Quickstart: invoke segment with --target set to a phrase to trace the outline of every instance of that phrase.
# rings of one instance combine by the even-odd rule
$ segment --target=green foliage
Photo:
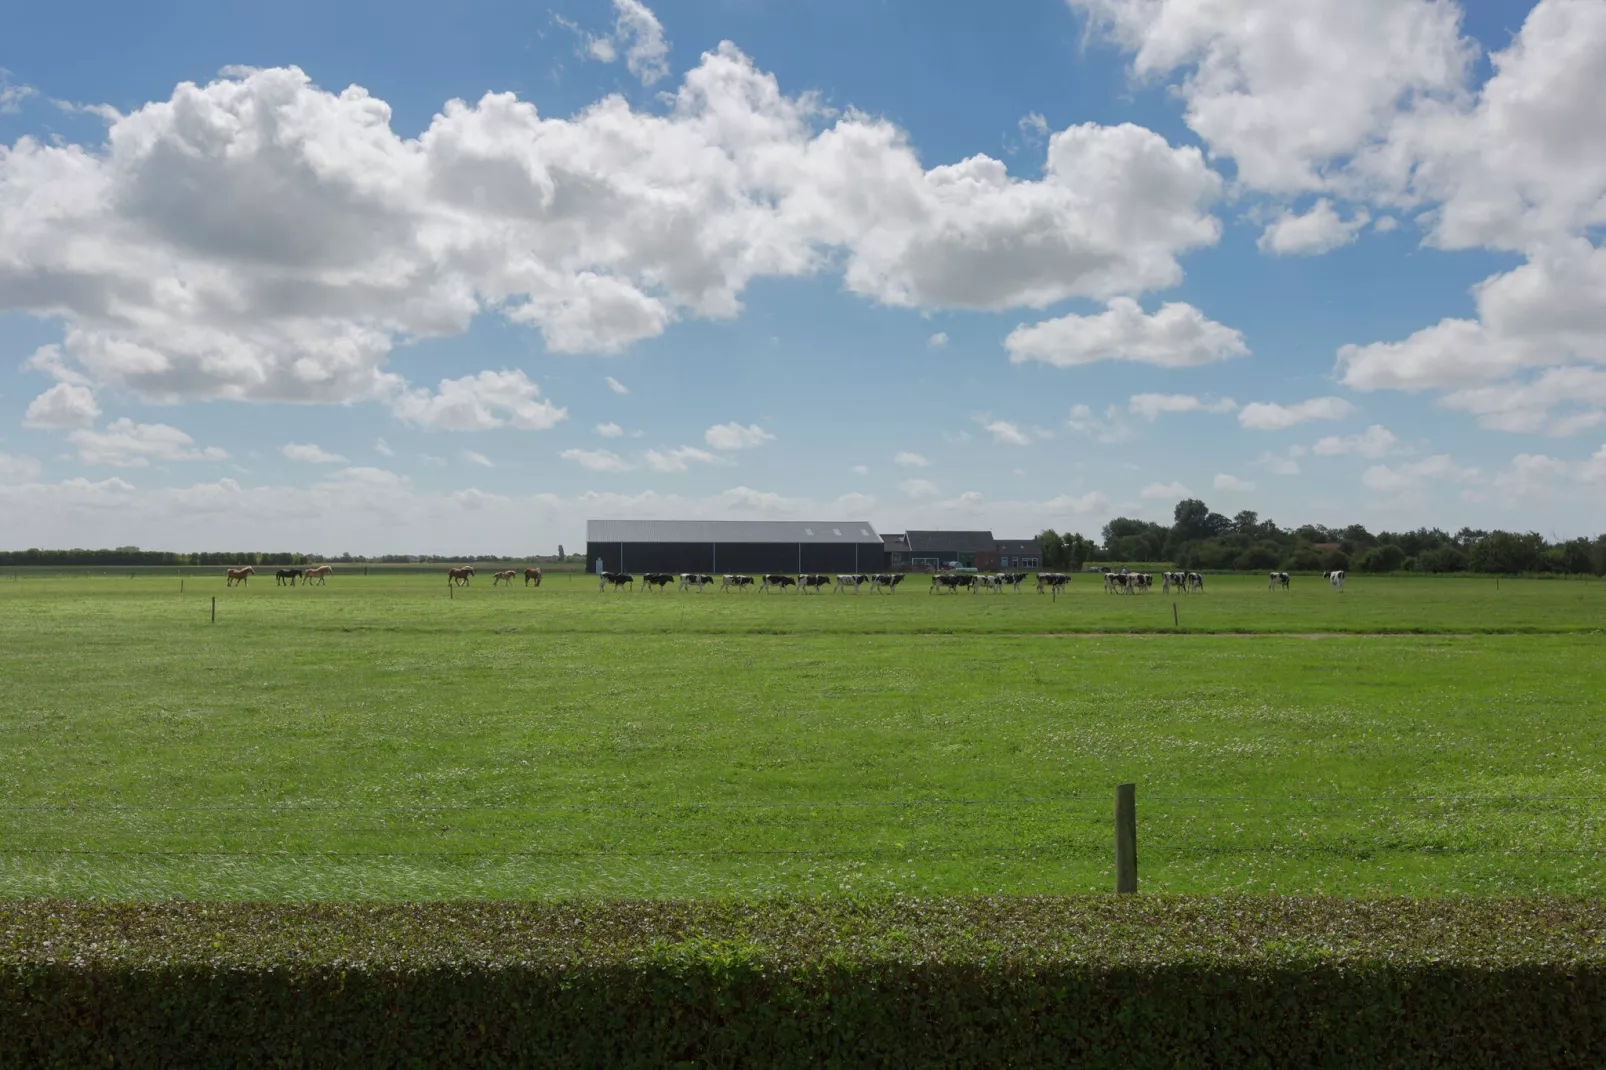
[[[1606,911],[1598,900],[1439,901],[1107,896],[1077,899],[773,900],[714,902],[298,906],[25,902],[0,905],[0,1066],[297,1064],[428,1065],[1290,1065],[1595,1066],[1606,1062]]]
[[[1497,531],[1488,534],[1473,545],[1468,555],[1469,565],[1473,571],[1486,573],[1511,574],[1539,569],[1542,565],[1545,542],[1538,533],[1519,534]]]
[[[1467,568],[1467,555],[1457,546],[1452,543],[1447,543],[1437,548],[1427,551],[1418,556],[1418,568],[1422,571],[1437,573],[1461,572]]]
[[[1322,557],[1314,550],[1306,546],[1300,548],[1285,561],[1283,566],[1285,570],[1300,572],[1318,572],[1325,571]]]
[[[1359,569],[1366,572],[1379,573],[1393,572],[1401,569],[1406,558],[1406,553],[1400,546],[1390,543],[1382,543],[1365,552],[1357,562]]]

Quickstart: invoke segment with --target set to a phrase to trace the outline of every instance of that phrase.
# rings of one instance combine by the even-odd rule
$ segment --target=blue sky
[[[1053,527],[1093,534],[1114,514],[1164,519],[1182,495],[1292,523],[1522,527],[1567,536],[1606,529],[1606,5],[1580,0],[1455,5],[1441,0],[1239,0],[1033,0],[998,11],[959,3],[567,2],[555,6],[312,4],[35,5],[9,18],[0,61],[0,545],[294,548],[327,552],[544,552],[581,543],[587,516],[864,517],[884,529],[985,526],[1010,537]]]

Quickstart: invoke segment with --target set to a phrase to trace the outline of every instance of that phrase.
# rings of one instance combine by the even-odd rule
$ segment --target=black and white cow
[[[712,576],[702,574],[686,573],[679,576],[678,590],[685,590],[694,588],[701,592],[705,586],[713,582]]]
[[[851,588],[857,595],[861,586],[869,582],[869,575],[861,574],[850,575],[846,574],[840,574],[836,576],[833,591],[838,592]]]
[[[895,573],[893,574],[876,574],[871,576],[872,591],[879,591],[884,590],[888,593],[893,593],[897,585],[903,581],[904,573]]]
[[[1186,584],[1189,591],[1202,593],[1204,589],[1204,580],[1202,575],[1196,572],[1190,572],[1186,574]]]
[[[1185,573],[1180,572],[1164,571],[1162,575],[1162,593],[1169,594],[1173,586],[1184,592],[1187,590]]]
[[[655,587],[660,591],[664,590],[668,584],[676,580],[675,574],[665,573],[646,573],[642,575],[643,591]]]
[[[1037,593],[1043,593],[1047,591],[1058,592],[1063,590],[1067,584],[1069,578],[1066,574],[1054,572],[1038,572],[1037,577]]]
[[[604,571],[599,575],[599,590],[604,590],[611,586],[616,590],[629,585],[633,590],[634,576],[628,573]]]
[[[1137,573],[1132,575],[1133,587],[1134,591],[1138,593],[1152,592],[1153,578],[1152,574]]]
[[[1324,573],[1324,578],[1328,579],[1331,587],[1335,590],[1342,591],[1344,588],[1345,578],[1346,574],[1344,570],[1335,570]]]
[[[783,574],[765,574],[760,585],[760,591],[776,588],[784,592],[785,588],[797,585],[797,581],[791,576]]]
[[[799,593],[811,590],[821,594],[825,588],[831,585],[832,580],[830,576],[825,574],[804,574],[799,576],[798,583]]]
[[[1105,593],[1129,593],[1131,589],[1132,574],[1106,571],[1103,575]]]
[[[1290,575],[1286,572],[1270,572],[1268,575],[1268,590],[1274,590],[1280,588],[1285,590],[1290,589]]]
[[[727,574],[722,576],[720,590],[735,589],[739,591],[745,589],[753,584],[752,576]]]
[[[1004,584],[1002,577],[996,574],[978,576],[976,580],[977,589],[988,590],[998,594],[1002,591]]]
[[[1000,574],[1000,578],[1003,584],[1010,586],[1018,593],[1021,585],[1027,577],[1027,573],[1018,571]]]

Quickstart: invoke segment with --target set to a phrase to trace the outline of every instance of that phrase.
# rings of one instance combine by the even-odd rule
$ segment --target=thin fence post
[[[1174,629],[1180,629],[1179,621],[1177,603],[1173,602]]]
[[[1123,784],[1116,786],[1115,832],[1116,860],[1116,890],[1117,894],[1136,893],[1138,889],[1135,806],[1135,784]]]
[[[216,599],[214,595],[211,600],[211,623],[215,623],[216,617]]]

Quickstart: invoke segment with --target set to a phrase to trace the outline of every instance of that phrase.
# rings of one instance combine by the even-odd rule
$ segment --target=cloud
[[[1255,465],[1275,475],[1284,476],[1296,476],[1300,474],[1301,469],[1297,458],[1304,456],[1305,452],[1304,446],[1291,446],[1284,454],[1270,451],[1264,452],[1255,460]]]
[[[36,480],[42,472],[42,466],[36,458],[11,454],[0,450],[0,483],[29,482]]]
[[[1368,468],[1362,473],[1362,483],[1367,489],[1387,493],[1398,493],[1417,489],[1429,482],[1465,482],[1478,478],[1479,472],[1477,468],[1466,468],[1456,465],[1448,455],[1438,454],[1424,459],[1395,466],[1375,465]]]
[[[630,392],[628,388],[613,376],[605,376],[605,382],[612,392],[619,395],[628,395]]]
[[[992,434],[994,443],[1002,445],[1026,446],[1031,444],[1032,438],[1012,422],[1001,420],[994,420],[983,424],[984,429]],[[981,423],[984,418],[978,418],[976,422]]]
[[[384,457],[393,457],[395,454],[393,449],[382,436],[376,440],[374,447],[374,451]]]
[[[610,422],[598,423],[595,427],[595,432],[599,435],[606,438],[618,438],[624,436],[624,430],[619,424]]]
[[[1535,433],[1543,431],[1555,437],[1564,437],[1594,427],[1606,418],[1606,371],[1582,366],[1551,368],[1527,380],[1460,390],[1445,395],[1440,401],[1444,407],[1473,414],[1481,427],[1512,432]],[[1567,416],[1552,418],[1557,408],[1578,410]]]
[[[540,389],[520,370],[488,371],[454,380],[441,380],[437,391],[410,390],[398,397],[392,405],[393,414],[405,422],[438,430],[475,431],[509,426],[527,430],[547,430],[567,418],[567,410],[540,399]]]
[[[1099,443],[1114,444],[1130,440],[1134,433],[1122,418],[1120,409],[1112,404],[1107,407],[1103,418],[1096,416],[1090,407],[1084,404],[1078,404],[1072,407],[1066,421],[1066,427],[1075,433],[1094,437]]]
[[[1315,454],[1326,456],[1351,454],[1371,458],[1380,458],[1396,451],[1399,441],[1394,434],[1380,425],[1371,425],[1364,433],[1347,436],[1328,436],[1317,441],[1311,449]]]
[[[1273,431],[1283,430],[1307,421],[1341,419],[1353,412],[1353,406],[1347,401],[1338,397],[1328,396],[1310,399],[1293,405],[1286,406],[1275,403],[1252,403],[1243,407],[1238,414],[1239,423],[1246,429]]]
[[[726,451],[733,451],[758,447],[769,441],[774,441],[775,436],[755,424],[745,426],[732,422],[725,424],[711,426],[707,429],[704,436],[706,444],[715,449]]]
[[[30,403],[24,415],[24,426],[37,429],[60,430],[91,427],[102,413],[92,391],[85,387],[62,381],[45,391]]]
[[[466,488],[449,494],[448,500],[463,509],[475,511],[491,507],[507,506],[512,500],[502,495],[485,492],[475,488]]]
[[[1385,215],[1377,218],[1373,224],[1373,229],[1379,233],[1391,233],[1399,227],[1399,222],[1397,218]]]
[[[893,456],[893,464],[903,467],[923,468],[929,466],[929,461],[922,454],[906,451],[900,451]]]
[[[1209,413],[1227,413],[1236,410],[1237,404],[1231,397],[1209,400],[1186,394],[1168,394],[1146,393],[1131,396],[1128,407],[1131,413],[1139,415],[1152,422],[1162,413],[1204,412]]]
[[[714,464],[728,463],[715,455],[704,450],[689,446],[683,446],[670,450],[661,450],[653,449],[643,452],[642,457],[648,467],[654,471],[668,473],[684,471],[693,463]]]
[[[1088,316],[1072,314],[1030,325],[1018,325],[1004,340],[1012,363],[1035,361],[1062,368],[1108,360],[1122,360],[1173,368],[1194,367],[1249,354],[1240,332],[1209,320],[1194,306],[1178,302],[1165,303],[1153,316],[1145,314],[1135,300],[1121,296],[1110,301],[1105,312]]]
[[[947,346],[949,342],[949,336],[944,332],[936,332],[929,337],[927,341],[928,348],[937,349],[943,348]]]
[[[1032,112],[1018,120],[1017,127],[1024,141],[1030,145],[1040,145],[1046,140],[1049,134],[1049,126],[1045,117],[1040,113]]]
[[[650,87],[668,75],[669,44],[665,39],[662,25],[653,12],[638,0],[613,0],[616,19],[612,35],[587,37],[587,53],[591,59],[606,63],[614,62],[622,50],[629,70],[646,86]]]
[[[868,475],[870,470],[867,465],[853,465],[851,471],[857,475]]]
[[[37,90],[28,85],[10,82],[10,72],[0,67],[0,115],[18,114],[22,101],[37,94]]]
[[[1132,72],[1143,80],[1184,72],[1175,87],[1185,106],[1184,122],[1219,156],[1235,161],[1238,180],[1250,188],[1280,194],[1327,190],[1337,169],[1390,138],[1402,101],[1452,99],[1464,86],[1478,47],[1460,34],[1460,7],[1440,0],[1308,0],[1291,9],[1283,0],[1225,0],[1204,6],[1187,0],[1069,0],[1071,6],[1087,12],[1099,30],[1132,55]]]
[[[494,463],[487,457],[483,454],[465,449],[460,452],[459,456],[466,462],[475,465],[487,468],[491,468],[495,467]]]
[[[86,463],[128,468],[146,466],[152,461],[223,460],[229,457],[225,451],[216,447],[198,448],[191,437],[177,428],[162,424],[139,424],[125,417],[114,421],[103,431],[84,429],[75,430],[68,435],[68,440],[78,448],[80,459]]]
[[[1192,492],[1184,485],[1179,482],[1169,483],[1151,483],[1142,488],[1139,496],[1145,500],[1156,501],[1165,501],[1192,498]]]
[[[1305,215],[1297,215],[1285,209],[1278,218],[1265,228],[1257,243],[1261,251],[1280,256],[1291,255],[1317,255],[1351,243],[1371,219],[1366,209],[1357,209],[1347,222],[1340,218],[1328,198],[1320,198]]]
[[[406,487],[411,483],[407,477],[388,470],[370,466],[352,466],[337,471],[318,485],[322,488],[339,491],[358,489],[394,490]]]
[[[296,68],[231,69],[209,84],[180,83],[169,96],[111,118],[102,146],[23,138],[0,155],[0,309],[60,321],[62,365],[89,382],[162,402],[215,399],[336,403],[403,398],[403,411],[430,410],[387,364],[397,340],[460,335],[485,312],[540,330],[549,352],[612,353],[664,332],[677,319],[735,317],[750,281],[840,271],[846,290],[883,304],[917,309],[1042,307],[1072,297],[1110,298],[1177,284],[1182,253],[1217,242],[1222,225],[1210,212],[1222,185],[1200,151],[1136,126],[1085,124],[1052,133],[1040,175],[1021,179],[984,154],[927,169],[903,129],[853,108],[828,114],[812,92],[791,96],[728,42],[706,53],[662,103],[643,111],[612,95],[568,117],[547,117],[509,92],[447,102],[415,138],[396,134],[389,105],[357,86],[329,93]],[[617,15],[630,30],[625,59],[650,81],[663,59],[648,9],[622,2]]]
[[[1255,483],[1230,474],[1219,473],[1213,477],[1212,485],[1215,490],[1231,492],[1252,492],[1257,488]]]
[[[924,479],[912,479],[904,481],[900,484],[900,490],[907,497],[917,499],[935,497],[939,489],[934,482]]]
[[[610,450],[591,450],[571,448],[561,451],[559,455],[561,459],[576,463],[591,471],[616,473],[629,471],[632,467],[626,460]]]
[[[318,464],[339,463],[344,463],[347,459],[340,455],[326,451],[314,444],[302,444],[290,443],[282,447],[281,452],[287,458],[293,461]]]

